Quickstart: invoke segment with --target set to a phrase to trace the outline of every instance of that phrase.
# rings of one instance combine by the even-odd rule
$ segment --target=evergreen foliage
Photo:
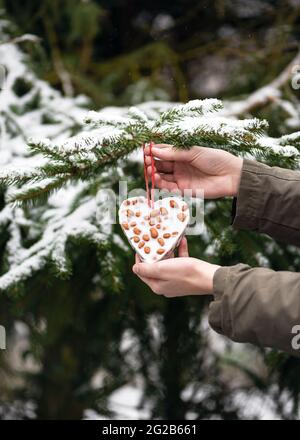
[[[180,85],[188,81],[183,65],[198,53],[210,54],[213,44],[192,40],[190,51],[174,48],[167,40],[149,43],[139,36],[142,47],[130,47],[129,54],[122,54],[122,40],[117,44],[112,59],[105,59],[105,45],[98,44],[95,21],[109,16],[96,2],[59,2],[61,14],[57,13],[57,2],[28,0],[25,9],[23,1],[6,2],[10,14],[15,15],[24,31],[28,32],[27,22],[47,41],[43,69],[38,62],[32,71],[32,59],[41,60],[43,52],[38,39],[30,36],[22,38],[6,19],[1,21],[0,63],[6,66],[8,74],[5,87],[1,92],[1,128],[0,271],[0,324],[6,326],[10,348],[23,337],[23,342],[14,353],[0,353],[0,416],[4,418],[84,418],[88,409],[111,417],[126,410],[111,404],[118,390],[134,389],[138,394],[138,408],[147,412],[145,417],[174,418],[256,418],[260,408],[250,411],[250,401],[268,405],[279,418],[297,418],[299,399],[299,361],[281,354],[233,344],[209,331],[206,322],[207,298],[179,298],[172,301],[152,295],[131,272],[133,255],[119,228],[99,224],[96,214],[104,202],[96,196],[102,187],[117,188],[118,179],[126,177],[130,187],[143,185],[142,166],[130,153],[149,140],[168,142],[184,148],[197,144],[220,148],[276,165],[298,167],[300,121],[298,100],[288,89],[287,80],[261,91],[266,79],[272,81],[289,62],[291,54],[285,51],[274,69],[270,65],[284,39],[279,33],[273,46],[260,51],[248,70],[231,82],[239,82],[239,92],[248,94],[231,101],[201,100],[179,105],[156,101],[139,104],[145,97],[161,97],[162,70],[174,79],[178,92],[164,84],[165,96],[183,100],[194,93]],[[219,200],[205,203],[206,228],[203,234],[190,241],[190,255],[227,266],[242,261],[252,265],[266,265],[278,270],[299,270],[300,258],[298,249],[280,245],[264,236],[230,230],[230,200]],[[137,107],[109,108],[87,113],[94,105],[82,96],[71,98],[77,90],[88,92],[97,104],[135,102]],[[213,46],[220,50],[230,48],[226,38],[220,38]],[[289,15],[290,30],[285,40],[292,39],[293,14]],[[247,47],[240,47],[241,57],[247,55],[246,65],[250,62]],[[124,21],[135,36],[135,29],[129,19]],[[198,16],[194,36],[198,41],[199,25]],[[119,12],[117,2],[112,2],[113,14]],[[179,23],[175,28],[179,35],[185,25]],[[87,14],[82,22],[77,19],[83,12]],[[63,27],[67,20],[73,30]],[[132,71],[132,80],[128,80],[127,71]],[[220,22],[222,14],[214,14]],[[54,89],[53,85],[61,89],[63,94]],[[123,12],[128,13],[125,1]]]

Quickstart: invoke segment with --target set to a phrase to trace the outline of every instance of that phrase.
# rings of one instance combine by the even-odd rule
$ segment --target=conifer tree
[[[28,347],[23,353],[33,361],[35,368],[23,371],[23,381],[16,391],[7,392],[1,402],[3,417],[14,409],[19,417],[76,418],[83,417],[86,409],[94,409],[98,414],[114,416],[108,399],[114,391],[129,384],[137,386],[140,392],[140,408],[147,407],[150,417],[183,418],[190,416],[201,418],[236,418],[244,416],[238,398],[248,393],[273,399],[280,414],[290,417],[297,411],[298,394],[285,377],[287,371],[297,372],[299,367],[292,358],[277,355],[273,352],[265,356],[255,349],[240,349],[229,343],[226,351],[224,339],[208,333],[205,324],[207,299],[188,298],[171,301],[152,296],[131,273],[132,252],[117,226],[102,227],[95,216],[102,203],[96,196],[99,189],[106,187],[117,188],[118,179],[126,177],[131,187],[143,185],[141,164],[127,156],[148,141],[172,143],[178,148],[188,148],[195,144],[224,149],[243,156],[255,157],[270,164],[298,167],[300,140],[299,132],[271,138],[267,134],[267,122],[256,118],[238,119],[248,113],[245,101],[223,104],[216,99],[192,101],[186,104],[151,102],[132,108],[110,108],[88,113],[89,104],[84,97],[66,98],[36,77],[28,67],[28,59],[9,35],[8,23],[1,21],[1,60],[7,71],[7,79],[1,94],[1,163],[0,176],[3,194],[0,214],[1,264],[1,318],[12,336],[16,319],[21,322],[28,333]],[[243,261],[253,265],[263,264],[282,269],[296,265],[299,258],[297,251],[273,243],[269,238],[229,230],[230,202],[226,200],[206,203],[206,232],[191,242],[191,254],[223,265]],[[252,369],[250,361],[254,355],[266,360],[271,372],[269,380]],[[230,385],[237,370],[248,379],[247,385],[237,393]],[[289,412],[283,407],[287,390],[293,398],[294,408]],[[34,410],[27,416],[25,409],[28,402],[34,402]],[[223,381],[224,374],[228,374],[231,380]]]

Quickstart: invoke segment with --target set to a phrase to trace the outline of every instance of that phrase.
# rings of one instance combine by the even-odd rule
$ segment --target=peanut
[[[166,240],[167,239],[171,237],[171,234],[170,233],[167,233],[163,234],[163,236]]]
[[[140,217],[141,216],[141,212],[139,211],[138,211],[135,213],[136,217]]]
[[[150,212],[150,217],[155,217],[159,215],[159,210],[157,209],[155,209]]]
[[[149,241],[150,239],[149,235],[145,234],[142,236],[142,239],[145,241]]]
[[[160,210],[160,214],[163,215],[167,215],[168,213],[167,209],[165,207],[161,207]]]
[[[136,226],[133,230],[134,234],[139,235],[141,232],[142,231],[138,228]]]
[[[131,217],[135,214],[134,213],[131,209],[127,209],[126,213],[127,211],[127,216],[130,217]]]
[[[140,241],[140,238],[138,236],[134,236],[133,239],[134,242],[136,243]]]
[[[150,215],[149,217],[148,215],[143,218],[147,221],[151,220],[150,219]]]
[[[153,219],[149,221],[149,225],[152,226],[156,225],[155,224],[155,219],[154,221]]]
[[[164,246],[165,242],[164,242],[163,238],[158,238],[158,240],[157,240],[160,245],[163,246]]]
[[[157,254],[161,254],[160,255],[164,253],[165,252],[164,249],[160,248],[157,250]]]
[[[147,254],[149,254],[151,249],[149,249],[151,248],[147,246],[145,247],[144,248],[144,252]]]
[[[140,244],[139,242],[138,247],[139,249],[143,247],[145,243],[142,241],[140,241]]]
[[[122,225],[125,230],[129,230],[129,227],[128,223],[123,222]]]
[[[157,229],[160,229],[161,227],[160,223],[159,225],[158,223],[156,226]]]
[[[152,238],[156,238],[158,237],[158,233],[156,229],[154,228],[150,228],[150,233]]]
[[[173,233],[172,231],[172,236],[175,236],[179,234],[177,233],[179,232],[175,231]]]
[[[181,212],[181,213],[178,214],[177,217],[180,221],[184,222],[185,218],[186,220],[186,215]]]
[[[178,205],[176,201],[174,200],[170,200],[170,207],[173,208],[178,208]]]
[[[132,227],[136,226],[136,222],[131,222],[130,225]]]

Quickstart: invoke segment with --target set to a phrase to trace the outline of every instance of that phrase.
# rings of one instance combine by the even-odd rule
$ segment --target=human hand
[[[155,184],[157,188],[165,189],[182,192],[186,189],[191,189],[196,196],[196,189],[203,189],[205,198],[215,198],[227,196],[236,196],[238,191],[243,161],[243,159],[235,156],[223,150],[204,147],[195,146],[188,150],[176,149],[172,145],[162,144],[157,144],[152,147],[152,152],[155,159]],[[148,175],[151,175],[151,166],[150,149],[148,145],[145,150]]]
[[[133,267],[133,272],[144,282],[150,287],[153,292],[166,297],[174,297],[191,295],[212,294],[213,290],[213,275],[220,266],[208,263],[204,261],[189,257],[186,238],[183,238],[179,246],[178,253],[178,258],[172,258],[153,263],[143,263],[136,254],[136,263]]]

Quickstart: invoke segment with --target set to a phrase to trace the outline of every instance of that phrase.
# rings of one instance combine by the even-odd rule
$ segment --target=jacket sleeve
[[[252,268],[244,264],[239,264],[235,266],[218,268],[214,276],[214,301],[210,302],[209,317],[209,323],[214,330],[237,342],[248,342],[259,346],[277,348],[300,358],[300,274],[289,272],[277,272],[264,268]]]
[[[275,239],[286,243],[300,246],[300,172],[276,167],[272,167],[253,161],[245,159],[243,163],[243,167],[238,195],[233,204],[233,227],[237,229],[246,229],[268,234]]]

